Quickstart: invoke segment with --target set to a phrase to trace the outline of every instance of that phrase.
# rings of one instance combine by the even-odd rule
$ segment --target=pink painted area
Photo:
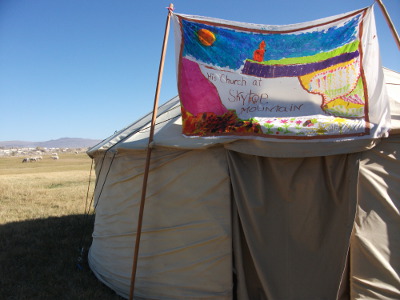
[[[205,77],[202,73],[198,64],[182,57],[180,66],[179,91],[181,102],[185,109],[189,112],[194,115],[205,112],[211,112],[221,116],[228,111],[222,104],[216,87],[208,80]]]

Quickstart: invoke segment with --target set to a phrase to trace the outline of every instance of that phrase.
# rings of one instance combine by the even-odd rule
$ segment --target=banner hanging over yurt
[[[204,17],[174,14],[178,81],[178,89],[181,102],[183,135],[190,137],[208,137],[224,136],[236,138],[301,141],[333,141],[364,139],[376,139],[387,135],[390,125],[390,113],[384,83],[373,11],[373,6],[360,10],[307,23],[277,26],[242,23]]]

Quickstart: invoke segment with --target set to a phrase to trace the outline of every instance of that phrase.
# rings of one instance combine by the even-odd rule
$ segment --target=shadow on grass
[[[83,215],[73,215],[62,217],[53,217],[5,224],[0,226],[0,299],[8,300],[15,299],[97,299],[123,299],[117,295],[110,289],[98,281],[91,271],[87,263],[87,250],[90,245],[93,226],[93,218],[88,223]],[[85,242],[84,246],[86,250],[82,264],[80,270],[77,265],[82,238]]]

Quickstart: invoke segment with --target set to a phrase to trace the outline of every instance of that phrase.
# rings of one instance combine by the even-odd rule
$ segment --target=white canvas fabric
[[[209,140],[184,138],[180,133],[180,113],[179,98],[175,97],[160,107],[154,140],[136,282],[135,299],[252,299],[280,300],[287,296],[297,300],[296,295],[304,295],[303,299],[331,299],[335,293],[339,299],[398,299],[400,266],[399,247],[400,226],[399,203],[399,156],[400,150],[398,122],[392,122],[391,133],[373,148],[350,154],[327,143],[316,149],[301,148],[297,151],[288,148],[284,154],[265,142],[250,143],[247,148],[233,147],[242,141],[222,139]],[[88,154],[95,159],[98,182],[95,192],[96,217],[92,244],[88,258],[91,269],[100,280],[123,297],[128,296],[137,222],[137,216],[141,192],[149,127],[151,115],[147,115],[91,149]],[[391,101],[393,119],[398,120],[400,96],[396,90],[400,81],[400,75],[384,68],[385,78]],[[359,180],[354,184],[354,177],[358,167],[349,157],[360,160]],[[350,242],[347,240],[356,208],[354,226]],[[253,179],[254,174],[261,174],[270,180]],[[250,158],[251,164],[241,166],[243,157]],[[349,245],[349,266],[346,270],[346,249]],[[250,250],[252,254],[252,264],[247,264]],[[230,172],[229,165],[238,167],[235,172]],[[294,263],[280,269],[280,263]],[[253,297],[258,288],[258,294],[267,296]],[[287,251],[288,261],[281,250]]]
[[[350,267],[350,284],[351,299],[400,299],[400,177],[400,136],[394,136],[381,142],[377,147],[361,154],[359,182],[358,189],[358,210],[351,242]]]
[[[232,246],[230,220],[230,186],[223,148],[204,151],[154,150],[149,177],[136,280],[135,299],[232,299]],[[89,255],[89,264],[96,276],[122,296],[127,298],[129,294],[138,213],[141,195],[142,180],[146,153],[142,151],[120,153],[114,157],[108,155],[103,163],[101,156],[96,158],[97,173],[101,189],[96,189],[96,215],[92,246]],[[214,180],[208,180],[211,168]]]
[[[383,68],[385,79],[386,88],[388,95],[390,103],[391,121],[391,127],[390,134],[394,135],[395,134],[400,134],[400,73],[398,73],[386,68]]]

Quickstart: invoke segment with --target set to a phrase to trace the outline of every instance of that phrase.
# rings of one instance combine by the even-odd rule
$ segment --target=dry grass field
[[[42,299],[123,299],[99,282],[91,272],[85,259],[81,265],[82,269],[77,267],[80,246],[83,240],[86,251],[90,245],[93,226],[93,214],[89,217],[85,216],[89,178],[91,166],[91,160],[86,154],[61,154],[59,160],[52,160],[49,156],[38,162],[22,163],[22,158],[14,157],[0,157],[0,299]],[[91,182],[92,190],[95,182],[93,170]],[[89,202],[93,192],[89,191]]]

